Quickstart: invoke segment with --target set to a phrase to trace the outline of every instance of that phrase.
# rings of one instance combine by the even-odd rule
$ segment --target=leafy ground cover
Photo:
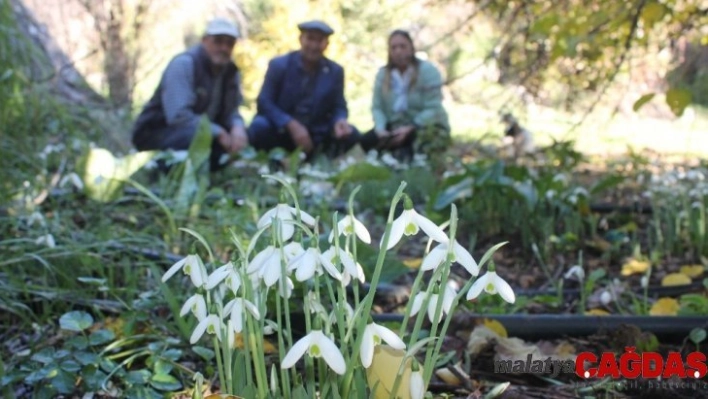
[[[524,159],[511,160],[474,143],[461,143],[437,161],[418,159],[408,166],[390,157],[355,153],[346,159],[303,164],[296,156],[247,154],[220,174],[208,177],[197,166],[205,159],[204,146],[196,145],[186,157],[180,155],[168,176],[140,167],[147,159],[117,159],[95,149],[76,170],[56,168],[74,155],[72,148],[48,147],[42,152],[46,165],[39,177],[2,210],[1,309],[0,391],[6,397],[70,397],[92,392],[97,397],[161,397],[166,393],[191,396],[196,372],[213,377],[215,354],[205,343],[187,344],[195,323],[176,315],[187,294],[159,281],[166,268],[188,254],[200,250],[180,227],[199,231],[212,246],[216,258],[223,263],[235,257],[229,239],[235,231],[247,245],[261,214],[279,201],[280,188],[260,176],[272,172],[293,183],[307,211],[321,215],[345,212],[348,195],[358,187],[354,212],[376,238],[382,237],[388,203],[401,181],[409,182],[407,191],[418,211],[440,224],[453,203],[459,211],[458,240],[478,260],[493,244],[508,241],[493,257],[498,272],[516,290],[517,300],[511,305],[492,295],[463,302],[450,327],[429,389],[433,394],[451,397],[482,397],[496,392],[504,397],[617,397],[648,394],[645,387],[622,386],[605,380],[589,387],[570,376],[494,375],[493,359],[537,353],[567,357],[584,350],[621,352],[629,344],[645,350],[705,351],[705,325],[689,329],[677,340],[652,333],[652,322],[639,328],[628,325],[583,336],[565,334],[561,323],[555,336],[523,338],[524,333],[475,316],[551,314],[588,317],[588,323],[601,315],[668,316],[705,316],[708,311],[705,274],[708,246],[706,211],[708,204],[708,163],[699,160],[675,162],[656,154],[632,153],[613,159],[593,159],[577,151],[572,142],[557,142]],[[387,325],[397,326],[408,299],[408,293],[429,243],[416,237],[397,247],[386,260],[375,308]],[[93,164],[138,171],[120,184],[88,177]],[[368,276],[378,256],[374,245],[357,245],[358,259]],[[705,391],[665,389],[650,392],[655,397],[697,397]],[[453,271],[452,277],[461,287],[469,276]],[[219,392],[218,379],[206,381],[204,387]],[[264,348],[275,352],[278,342],[267,342]],[[517,333],[523,340],[505,346]],[[291,299],[295,310],[302,299]],[[493,331],[493,340],[482,332]]]

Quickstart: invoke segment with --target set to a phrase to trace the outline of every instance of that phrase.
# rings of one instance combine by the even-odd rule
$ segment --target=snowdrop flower
[[[292,281],[289,277],[285,277],[284,280],[282,277],[279,281],[278,288],[278,292],[281,297],[285,299],[289,299],[290,298],[292,294],[292,290],[294,289],[294,285]]]
[[[360,265],[357,264],[349,253],[341,249],[337,249],[336,247],[332,246],[320,256],[323,261],[328,261],[333,265],[341,263],[343,267],[342,279],[344,284],[345,275],[347,274],[351,277],[356,278],[360,280],[364,279],[363,270]],[[338,252],[339,256],[336,256]]]
[[[224,316],[231,315],[231,320],[235,332],[239,333],[243,330],[244,310],[248,311],[255,319],[260,320],[260,315],[256,306],[251,302],[242,298],[235,298],[226,304],[224,308]]]
[[[357,270],[356,274],[352,275],[349,270],[345,269],[342,274],[342,286],[348,286],[352,280],[352,278],[359,280],[362,284],[366,282],[365,275],[363,268],[360,263],[356,262],[356,270]]]
[[[218,268],[208,277],[207,282],[206,289],[211,290],[220,283],[225,280],[228,287],[230,288],[234,295],[236,295],[241,285],[241,279],[232,262],[228,262],[228,263]]]
[[[32,226],[36,223],[38,223],[42,227],[46,227],[46,222],[44,216],[40,213],[36,211],[35,211],[28,217],[27,221],[27,225],[31,227]]]
[[[366,326],[363,333],[363,337],[360,349],[360,356],[362,364],[365,368],[369,368],[372,364],[375,346],[380,344],[382,341],[385,342],[394,349],[403,350],[406,346],[405,344],[398,335],[389,329],[373,322]]]
[[[307,335],[296,342],[283,359],[280,368],[285,369],[293,367],[298,360],[307,352],[312,358],[323,358],[329,367],[339,375],[343,375],[346,371],[346,363],[340,351],[333,341],[329,338],[320,330],[313,330]]]
[[[440,244],[430,251],[423,260],[421,267],[422,271],[433,270],[440,266],[445,261],[450,243],[449,239],[446,237]],[[455,240],[452,241],[453,249],[453,257],[452,261],[461,264],[468,272],[474,276],[479,275],[479,266],[470,253]]]
[[[411,374],[409,384],[409,390],[411,395],[411,399],[423,399],[426,393],[424,381],[418,365],[416,362]]]
[[[35,241],[36,244],[41,245],[46,245],[50,248],[52,248],[56,247],[56,244],[54,238],[52,234],[47,234],[37,238]]]
[[[195,344],[203,336],[205,332],[209,334],[216,335],[218,340],[222,340],[222,330],[223,324],[221,320],[217,315],[211,314],[200,321],[193,332],[190,338],[190,343]]]
[[[450,284],[446,284],[442,298],[442,308],[439,316],[437,322],[440,322],[444,314],[448,314],[451,309],[453,301],[456,295],[456,291]],[[433,293],[430,297],[427,310],[428,317],[431,322],[434,322],[435,314],[438,300],[440,300],[440,295],[437,293]],[[416,295],[411,310],[410,316],[414,316],[420,311],[426,296],[426,292],[421,292]]]
[[[496,274],[496,272],[490,268],[486,274],[478,278],[470,288],[467,294],[467,300],[471,300],[479,296],[479,294],[483,291],[493,295],[498,293],[504,300],[510,303],[515,303],[515,295],[511,287],[506,281]]]
[[[574,277],[580,282],[584,281],[585,275],[584,269],[580,265],[576,265],[572,267],[564,274],[564,278],[567,279]]]
[[[350,215],[347,215],[338,222],[337,226],[337,230],[340,235],[350,236],[354,232],[358,238],[363,242],[367,244],[371,244],[371,238],[369,233],[366,227],[357,218]],[[329,236],[329,242],[331,243],[334,238],[334,229]]]
[[[283,241],[287,241],[293,236],[295,227],[292,223],[297,220],[297,209],[286,204],[281,203],[269,210],[258,220],[257,225],[258,229],[271,225],[274,218],[279,219],[279,233]],[[300,210],[300,214],[302,222],[313,227],[316,221],[313,217],[304,211]]]
[[[332,263],[329,257],[323,256],[317,248],[312,247],[297,257],[291,260],[288,266],[288,270],[295,270],[296,281],[304,281],[313,277],[315,273],[322,274],[323,267],[331,276],[337,280],[342,280],[342,276],[341,274]]]
[[[205,300],[202,294],[195,294],[188,299],[184,304],[180,312],[180,316],[184,316],[191,311],[197,319],[198,321],[202,321],[203,319],[207,317],[207,308]]]
[[[189,275],[191,280],[195,287],[200,288],[204,287],[208,280],[206,269],[200,258],[196,255],[188,255],[188,256],[175,263],[162,277],[162,282],[166,282],[170,278],[181,268],[185,275]]]
[[[272,286],[283,277],[282,275],[281,252],[271,245],[267,247],[253,258],[247,267],[247,274],[256,274],[260,279],[261,277],[268,288]]]
[[[344,314],[345,316],[344,321],[348,323],[354,316],[354,310],[348,302],[344,302],[345,308]],[[329,315],[329,323],[333,325],[337,323],[337,313],[341,313],[341,309],[335,307]],[[324,307],[323,310],[324,312]]]
[[[266,318],[265,322],[264,329],[263,331],[264,335],[270,335],[278,331],[279,331],[278,325],[273,321],[271,320],[267,320]]]
[[[649,281],[649,277],[647,275],[643,275],[640,279],[640,284],[642,288],[647,288],[648,286]]]
[[[289,261],[305,252],[305,251],[301,244],[297,240],[289,243],[283,247],[283,251],[285,255],[286,262],[290,262]]]
[[[427,218],[417,213],[413,206],[409,196],[404,196],[404,210],[398,218],[393,221],[388,245],[386,249],[389,250],[399,242],[403,235],[410,236],[416,235],[420,229],[433,240],[439,242],[447,242],[448,238],[441,228]]]
[[[75,173],[73,172],[71,173],[66,175],[60,180],[59,185],[60,187],[64,187],[68,182],[72,184],[75,188],[79,190],[83,190],[84,186],[83,182],[79,176]]]
[[[606,290],[602,292],[600,296],[600,302],[604,305],[606,306],[607,305],[612,301],[612,294],[608,291]]]

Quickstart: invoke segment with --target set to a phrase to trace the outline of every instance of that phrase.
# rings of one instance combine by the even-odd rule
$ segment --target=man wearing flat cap
[[[145,106],[136,121],[133,130],[133,144],[139,151],[152,150],[187,150],[196,134],[203,116],[207,116],[211,124],[210,128],[213,140],[210,161],[210,170],[216,170],[223,166],[220,160],[223,155],[237,152],[248,146],[248,139],[242,118],[238,109],[242,100],[239,72],[231,57],[234,46],[240,35],[237,27],[228,20],[218,18],[210,21],[202,38],[201,43],[174,57],[169,63],[153,96]]]
[[[250,143],[258,150],[268,151],[274,148],[282,148],[290,152],[300,147],[309,157],[321,152],[328,156],[337,156],[348,150],[357,142],[359,135],[358,130],[347,122],[348,114],[347,103],[344,96],[344,70],[340,65],[324,56],[328,43],[328,39],[334,32],[325,22],[315,20],[299,24],[301,49],[273,58],[269,63],[261,91],[257,99],[257,113],[248,129]]]

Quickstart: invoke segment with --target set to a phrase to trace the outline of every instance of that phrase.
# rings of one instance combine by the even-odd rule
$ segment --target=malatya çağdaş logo
[[[606,352],[599,355],[589,352],[580,352],[574,360],[552,360],[550,356],[544,360],[533,359],[530,353],[525,360],[503,360],[495,361],[495,373],[521,373],[550,374],[555,377],[561,373],[574,373],[579,377],[585,379],[610,377],[614,379],[634,379],[639,378],[650,379],[659,378],[668,379],[674,377],[683,379],[690,378],[697,379],[705,377],[708,371],[706,363],[706,354],[697,351],[689,353],[684,357],[680,352],[670,352],[665,356],[656,352],[649,352],[637,353],[635,347],[626,347],[625,352],[620,355],[610,352]]]

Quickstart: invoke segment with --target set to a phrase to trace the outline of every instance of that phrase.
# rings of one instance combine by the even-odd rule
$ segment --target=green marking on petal
[[[485,286],[485,290],[487,293],[494,294],[496,293],[496,288],[493,283],[489,283]]]
[[[381,344],[382,342],[381,336],[375,335],[373,337],[374,344],[377,345]]]
[[[414,235],[418,233],[419,229],[417,225],[413,223],[409,223],[405,226],[404,230],[404,234],[408,236]]]
[[[345,235],[349,235],[353,233],[354,231],[354,229],[352,224],[348,224],[344,229],[344,233]]]
[[[183,270],[184,274],[189,275],[191,274],[191,265],[187,264],[185,266]]]
[[[216,332],[213,324],[211,324],[207,326],[207,332],[210,334],[215,334]]]
[[[322,356],[321,351],[321,350],[318,345],[313,345],[309,348],[308,352],[311,357],[318,358]]]

